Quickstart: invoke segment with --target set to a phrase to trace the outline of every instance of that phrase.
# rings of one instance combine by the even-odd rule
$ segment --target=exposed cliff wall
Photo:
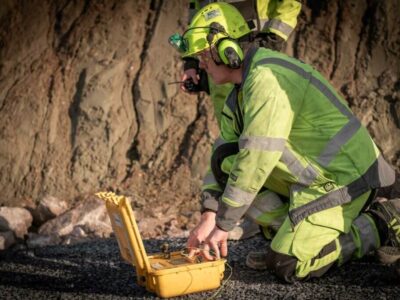
[[[165,203],[157,209],[164,212],[173,200],[185,217],[198,191],[200,179],[205,171],[210,145],[218,133],[208,97],[189,96],[179,92],[177,86],[167,83],[179,79],[181,64],[178,56],[168,44],[167,39],[172,32],[183,32],[186,22],[186,1],[139,0],[83,1],[10,1],[0,3],[0,186],[1,190],[0,205],[16,205],[28,197],[36,201],[46,195],[53,195],[68,200],[109,187],[132,191],[138,196],[138,206],[146,206],[154,200]],[[310,1],[303,8],[298,27],[287,46],[286,51],[313,65],[332,81],[348,100],[356,114],[368,128],[387,159],[400,170],[400,35],[399,18],[400,4],[397,0],[383,1],[344,1],[332,0],[323,2]]]

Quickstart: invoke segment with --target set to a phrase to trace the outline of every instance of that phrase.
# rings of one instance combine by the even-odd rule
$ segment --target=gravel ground
[[[137,285],[134,268],[121,260],[117,243],[114,239],[105,239],[68,246],[58,246],[41,248],[33,250],[22,249],[18,250],[14,249],[0,254],[0,299],[155,299],[159,298]],[[216,298],[223,299],[400,299],[400,284],[388,267],[380,265],[371,257],[350,263],[341,268],[335,268],[329,272],[322,278],[301,283],[289,284],[282,283],[267,271],[260,272],[251,270],[246,267],[243,258],[249,250],[262,248],[267,243],[259,236],[243,241],[230,243],[229,263],[233,268],[233,275]],[[145,247],[149,253],[156,253],[165,240],[145,240]],[[204,292],[181,297],[178,299],[206,299],[213,296],[213,292]],[[168,241],[172,250],[179,250],[183,248],[185,239],[175,239]]]

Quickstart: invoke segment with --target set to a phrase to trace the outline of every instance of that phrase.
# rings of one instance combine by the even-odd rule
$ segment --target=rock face
[[[209,99],[203,96],[190,96],[179,92],[178,86],[167,83],[179,79],[181,64],[178,54],[168,45],[167,37],[174,32],[183,32],[187,19],[186,1],[139,0],[81,1],[2,1],[0,8],[0,173],[0,205],[18,206],[23,199],[30,198],[37,204],[46,194],[70,201],[78,201],[82,195],[110,188],[137,194],[135,206],[146,217],[154,210],[163,214],[183,214],[186,223],[192,221],[201,178],[205,172],[211,143],[219,135]],[[399,172],[400,168],[400,52],[399,1],[333,0],[326,2],[315,2],[304,5],[296,31],[289,40],[285,51],[313,65],[343,93],[355,113],[368,129],[385,156]],[[178,208],[172,212],[166,208],[172,204]],[[174,218],[165,218],[169,223]]]

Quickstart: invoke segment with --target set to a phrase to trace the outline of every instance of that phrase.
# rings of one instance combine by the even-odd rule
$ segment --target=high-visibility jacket
[[[245,212],[261,189],[267,189],[290,198],[289,217],[293,227],[306,217],[314,213],[349,202],[369,190],[394,184],[394,172],[383,158],[368,132],[355,117],[345,102],[328,82],[312,67],[286,55],[263,48],[252,48],[246,55],[243,65],[243,82],[234,88],[228,97],[222,112],[221,127],[221,138],[216,142],[211,163],[211,171],[204,180],[203,193],[203,208],[217,211],[217,225],[228,232]]]
[[[301,5],[298,1],[292,0],[227,0],[223,1],[236,7],[241,13],[250,26],[250,28],[257,32],[272,32],[286,40],[287,40],[297,23],[297,17],[301,9]],[[201,8],[208,4],[219,1],[207,0],[190,0],[190,21],[194,14]]]

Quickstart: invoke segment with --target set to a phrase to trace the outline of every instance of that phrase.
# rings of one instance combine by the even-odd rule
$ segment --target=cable
[[[208,298],[206,299],[211,300],[212,300],[216,298],[222,291],[225,287],[225,286],[230,280],[233,274],[233,269],[231,265],[226,261],[225,264],[229,269],[229,274],[226,279],[222,282],[219,288]],[[186,257],[190,259],[188,255],[185,252],[186,249],[198,250],[201,252],[207,251],[205,250],[197,247],[188,247],[188,248],[181,250],[181,254]],[[200,255],[196,255],[196,262],[198,263],[202,262],[197,259],[199,259],[198,256]],[[213,251],[214,252],[211,248],[210,250],[207,250],[211,255]]]
[[[233,273],[233,269],[229,264],[227,261],[225,263],[229,268],[230,273],[229,273],[228,277],[224,280],[219,288],[215,291],[213,295],[207,299],[211,300],[215,299],[222,291],[225,286],[230,280],[231,277]]]

